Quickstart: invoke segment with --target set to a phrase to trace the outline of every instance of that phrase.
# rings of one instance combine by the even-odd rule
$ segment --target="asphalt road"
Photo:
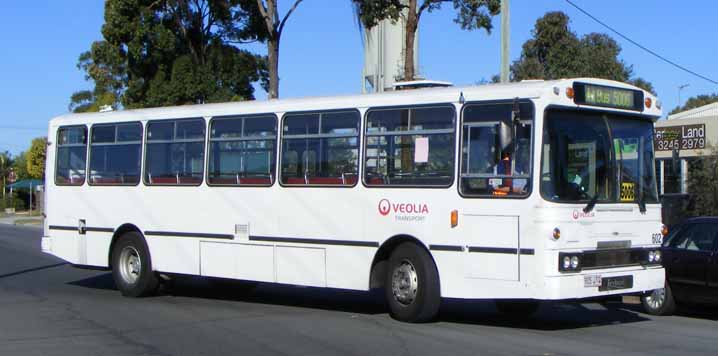
[[[715,355],[718,347],[718,312],[696,308],[672,317],[652,317],[641,313],[637,307],[618,303],[551,304],[543,305],[537,315],[529,319],[511,320],[497,313],[490,302],[448,300],[443,304],[439,322],[420,325],[400,323],[389,317],[378,293],[367,293],[286,286],[261,285],[248,295],[238,295],[232,286],[217,287],[204,280],[182,279],[156,297],[137,299],[123,298],[115,288],[109,272],[80,270],[40,251],[40,229],[0,225],[0,355],[222,355],[235,354],[260,355],[612,355]]]

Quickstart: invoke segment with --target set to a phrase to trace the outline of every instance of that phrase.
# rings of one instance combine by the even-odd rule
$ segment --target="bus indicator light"
[[[558,240],[560,238],[561,234],[561,232],[559,228],[557,227],[553,229],[553,232],[552,237],[556,240]]]
[[[574,89],[571,87],[567,87],[566,90],[566,94],[569,99],[573,99],[574,97]]]
[[[458,212],[457,210],[453,210],[451,213],[451,220],[450,218],[452,228],[456,227],[458,224]]]
[[[645,104],[646,108],[649,108],[650,109],[652,105],[652,99],[650,97],[646,97],[645,100]]]

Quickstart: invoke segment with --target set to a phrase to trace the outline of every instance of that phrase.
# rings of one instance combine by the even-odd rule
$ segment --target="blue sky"
[[[44,135],[47,122],[52,117],[66,112],[70,95],[75,91],[92,87],[76,67],[78,55],[88,49],[93,41],[101,39],[100,29],[103,22],[103,0],[68,1],[35,0],[31,1],[0,1],[0,97],[4,101],[0,108],[0,151],[8,150],[15,153],[28,149],[31,138]],[[305,0],[289,21],[282,39],[280,63],[280,93],[282,97],[292,97],[360,93],[363,60],[362,43],[348,0]],[[578,5],[638,42],[679,63],[714,80],[718,80],[718,27],[716,23],[717,3],[710,0],[695,0],[677,3],[669,0],[606,0],[600,1],[574,0]],[[449,5],[442,10],[423,16],[421,21],[419,59],[421,73],[428,78],[450,81],[458,85],[475,83],[499,72],[499,17],[495,19],[496,30],[489,36],[484,31],[464,32],[453,22],[453,8]],[[683,100],[694,95],[718,91],[718,86],[694,77],[667,64],[610,33],[623,46],[622,59],[633,65],[636,74],[652,82],[664,104],[664,108],[673,108],[678,102],[678,85],[689,84],[682,92]],[[580,35],[591,32],[609,32],[562,0],[512,0],[511,5],[511,58],[519,57],[522,43],[529,38],[536,19],[548,11],[562,10],[571,17],[571,28]],[[251,45],[250,50],[265,52],[262,45]],[[288,7],[289,0],[280,0],[280,9]],[[261,89],[256,94],[262,101],[267,95]]]

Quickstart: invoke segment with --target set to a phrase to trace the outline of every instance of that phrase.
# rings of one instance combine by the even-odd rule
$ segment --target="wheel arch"
[[[385,282],[384,277],[386,273],[387,263],[390,256],[394,249],[403,243],[408,242],[414,243],[419,248],[424,249],[431,259],[438,271],[438,267],[436,267],[436,262],[427,245],[417,238],[411,235],[403,234],[399,234],[391,237],[383,242],[375,254],[370,268],[369,289],[376,288],[383,288]]]

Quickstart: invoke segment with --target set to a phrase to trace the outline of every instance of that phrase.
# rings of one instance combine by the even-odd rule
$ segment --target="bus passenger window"
[[[359,113],[355,111],[333,111],[303,114],[288,114],[284,117],[283,126],[281,168],[281,183],[285,185],[327,185],[354,186],[357,182],[358,162],[359,122]]]
[[[469,104],[464,108],[462,126],[462,143],[460,177],[460,191],[465,196],[482,196],[495,197],[514,196],[519,197],[529,195],[531,188],[531,150],[533,119],[533,106],[528,102],[520,102],[520,118],[514,129],[513,143],[508,147],[501,147],[499,143],[499,129],[502,122],[511,122],[513,115],[513,102],[498,104]]]
[[[371,109],[367,115],[366,140],[364,170],[364,181],[367,186],[430,186],[443,187],[451,185],[454,171],[455,111],[453,107],[443,106],[441,107],[429,107],[378,109]]]
[[[121,124],[103,124],[93,125],[91,129],[90,154],[90,169],[89,185],[135,185],[139,183],[140,177],[142,126],[140,122]]]
[[[58,130],[56,166],[55,173],[55,180],[57,185],[80,185],[84,184],[85,178],[86,163],[87,143],[87,128],[84,126],[76,126],[72,127],[63,127]]]
[[[220,118],[213,119],[211,123],[209,153],[208,184],[213,185],[246,186],[268,186],[274,184],[275,152],[277,125],[276,115],[261,115],[259,116]]]
[[[201,185],[204,169],[204,151],[205,123],[204,119],[183,119],[185,120],[155,121],[148,122],[146,144],[144,182],[149,185]]]

